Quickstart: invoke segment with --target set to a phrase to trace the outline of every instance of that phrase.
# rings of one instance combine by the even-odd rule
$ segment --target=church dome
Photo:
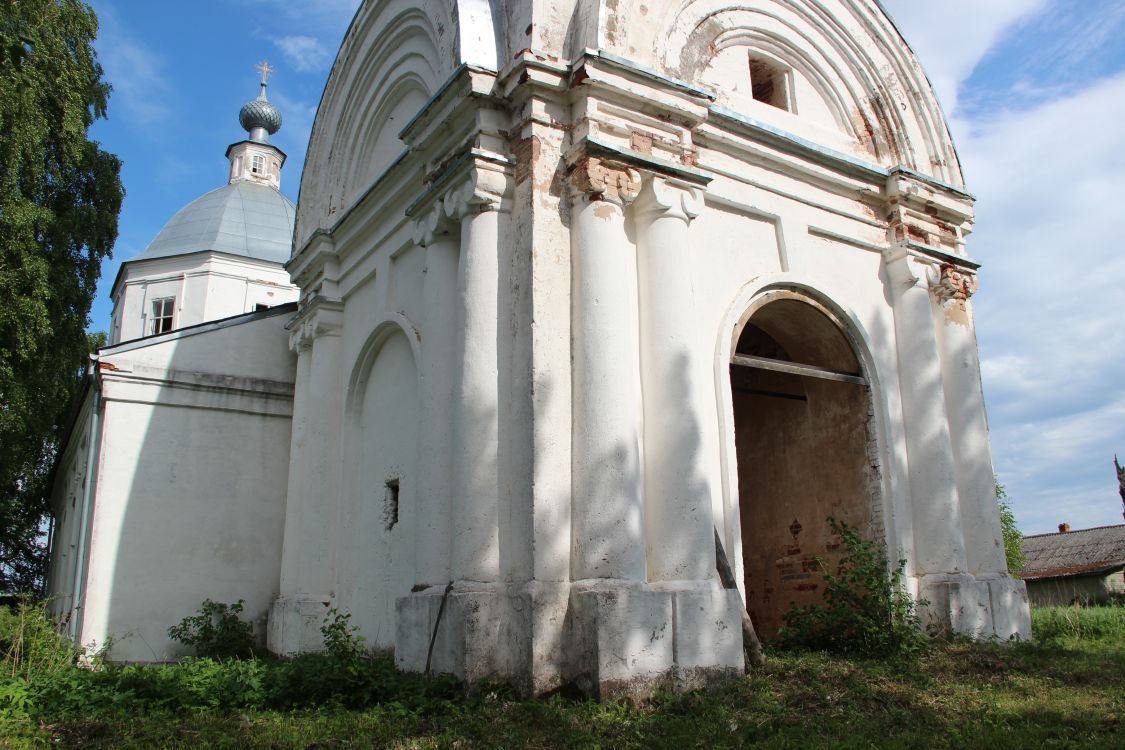
[[[244,130],[251,131],[257,128],[261,128],[271,135],[275,134],[280,128],[282,124],[282,116],[279,110],[265,98],[265,87],[263,86],[262,92],[257,98],[246,103],[241,109],[239,115],[239,121]]]
[[[213,251],[279,263],[287,263],[291,254],[295,209],[294,203],[274,187],[245,180],[239,180],[207,193],[193,201],[176,213],[146,249],[133,260],[146,260],[187,254],[202,251]]]

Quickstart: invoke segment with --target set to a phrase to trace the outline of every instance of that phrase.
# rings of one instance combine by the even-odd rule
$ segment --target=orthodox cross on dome
[[[275,69],[270,66],[267,60],[265,60],[253,67],[261,72],[261,83],[264,87],[269,82],[267,81],[268,77]]]

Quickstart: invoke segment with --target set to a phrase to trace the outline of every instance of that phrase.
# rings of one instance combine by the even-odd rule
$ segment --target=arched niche
[[[409,593],[414,579],[413,549],[418,470],[418,378],[415,354],[406,331],[395,322],[385,322],[376,329],[356,361],[348,389],[342,465],[343,498],[336,543],[339,554],[336,602],[341,611],[348,612],[370,647],[392,647],[395,633],[395,599]]]
[[[761,638],[775,638],[785,612],[793,607],[819,603],[823,600],[823,582],[818,570],[818,558],[834,569],[842,552],[827,520],[831,517],[850,525],[866,538],[882,542],[882,492],[870,380],[844,320],[822,301],[795,291],[775,290],[757,297],[738,327],[730,360],[731,403],[733,408],[743,572],[747,606]]]

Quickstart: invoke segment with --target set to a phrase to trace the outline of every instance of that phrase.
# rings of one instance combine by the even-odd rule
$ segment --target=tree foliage
[[[1009,573],[1018,578],[1025,564],[1025,559],[1022,549],[1023,536],[1017,527],[1015,516],[1010,504],[1010,500],[1003,485],[997,482],[995,489],[997,502],[999,509],[1006,560]]]
[[[105,114],[109,90],[92,46],[97,30],[97,19],[91,7],[76,0],[0,0],[0,357],[0,591],[29,589],[41,578],[44,553],[40,525],[45,512],[48,475],[89,344],[85,330],[103,259],[109,256],[117,234],[117,219],[123,197],[119,159],[88,139],[88,128]]]

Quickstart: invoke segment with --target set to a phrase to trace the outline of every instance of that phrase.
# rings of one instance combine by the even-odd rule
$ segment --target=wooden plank
[[[744,649],[747,661],[747,666],[762,667],[765,663],[765,659],[761,644],[749,614],[739,593],[738,598],[741,609],[741,615]],[[716,564],[723,588],[737,590],[736,582],[717,528],[714,529]]]
[[[778,372],[806,377],[810,377],[867,386],[867,382],[863,377],[819,367],[754,356],[736,354],[732,356],[731,363],[735,365]]]

